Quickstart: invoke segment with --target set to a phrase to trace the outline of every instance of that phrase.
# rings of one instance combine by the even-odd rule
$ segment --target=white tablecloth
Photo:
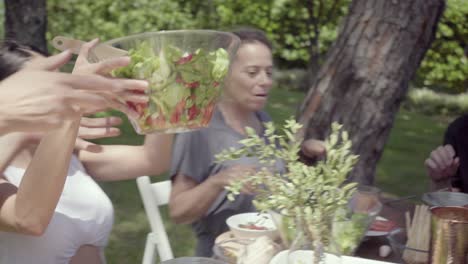
[[[355,257],[344,256],[341,258],[341,262],[338,260],[336,260],[336,257],[332,255],[326,255],[325,264],[333,264],[337,263],[344,264],[392,264],[394,263],[361,258]],[[297,263],[306,264],[312,264],[313,255],[313,251],[307,251],[303,250],[301,251],[297,251],[294,253],[297,261]],[[276,255],[270,262],[270,264],[287,264],[288,251],[282,251]]]

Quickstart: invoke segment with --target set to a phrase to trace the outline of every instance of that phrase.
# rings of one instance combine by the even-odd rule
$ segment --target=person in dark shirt
[[[468,115],[463,115],[451,123],[446,130],[444,138],[444,144],[433,150],[425,163],[429,176],[432,181],[432,188],[437,190],[447,188],[453,191],[460,191],[468,194],[468,138],[466,134],[468,133]]]

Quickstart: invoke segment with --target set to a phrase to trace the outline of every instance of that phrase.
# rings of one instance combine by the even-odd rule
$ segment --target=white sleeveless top
[[[4,232],[0,232],[0,263],[11,264],[67,264],[82,244],[93,245],[102,249],[106,246],[113,223],[113,209],[111,201],[98,185],[86,172],[83,166],[76,156],[72,156],[65,185],[52,219],[45,233],[40,237]],[[6,179],[14,185],[18,186],[26,170],[10,166],[4,172]]]

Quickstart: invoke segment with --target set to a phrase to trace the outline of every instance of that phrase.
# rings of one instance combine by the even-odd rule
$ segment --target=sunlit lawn
[[[398,115],[382,159],[378,167],[376,184],[385,191],[399,195],[420,194],[428,187],[424,172],[423,161],[432,148],[440,144],[447,121],[441,121],[433,117],[429,117],[418,114],[401,111]],[[136,185],[134,180],[102,184],[101,185],[114,203],[115,211],[115,224],[106,253],[109,263],[125,264],[141,262],[146,237],[149,227]],[[295,114],[298,105],[303,99],[303,94],[296,92],[277,90],[273,91],[267,110],[272,116],[275,122],[280,122]],[[174,225],[168,220],[167,210],[163,210],[163,216],[166,220],[166,226],[175,256],[193,255],[194,239],[189,226]],[[141,144],[143,138],[134,134],[130,125],[126,123],[122,128],[124,133],[120,138],[101,140],[100,143],[121,144]],[[153,181],[164,180],[166,176],[153,177]]]

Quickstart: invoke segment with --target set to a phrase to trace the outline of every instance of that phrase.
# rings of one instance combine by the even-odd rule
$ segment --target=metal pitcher
[[[467,255],[468,253],[468,208],[460,207],[434,207],[430,209],[432,214],[431,235],[431,264],[464,264],[468,263]]]

